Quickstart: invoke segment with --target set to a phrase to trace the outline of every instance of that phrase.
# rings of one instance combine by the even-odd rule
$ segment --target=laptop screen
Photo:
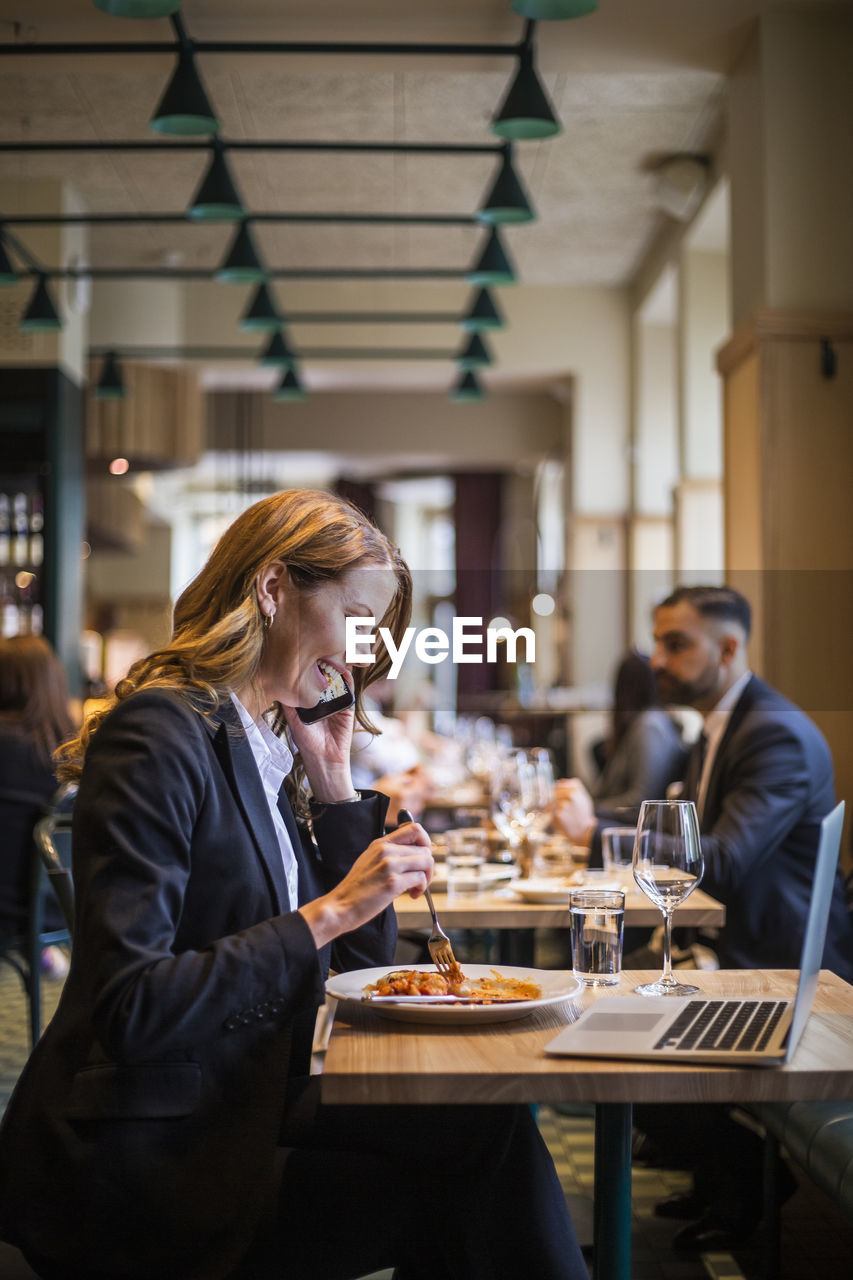
[[[832,898],[833,886],[839,855],[845,805],[842,800],[822,821],[808,919],[804,938],[800,964],[800,974],[785,1060],[790,1059],[802,1033],[812,1005],[817,986]]]

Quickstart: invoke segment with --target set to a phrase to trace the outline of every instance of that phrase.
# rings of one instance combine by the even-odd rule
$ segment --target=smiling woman
[[[347,617],[379,617],[399,644],[410,612],[410,576],[397,550],[355,507],[325,492],[296,490],[258,502],[232,525],[176,605],[171,642],[133,665],[108,705],[62,752],[62,772],[80,780],[74,813],[73,858],[77,914],[71,970],[58,1009],[9,1102],[0,1139],[0,1237],[17,1244],[41,1277],[211,1280],[287,1275],[288,1280],[333,1280],[393,1265],[401,1278],[432,1274],[476,1280],[512,1280],[526,1270],[546,1280],[573,1280],[587,1276],[550,1158],[526,1108],[324,1108],[309,1068],[313,1024],[328,974],[392,964],[396,940],[395,897],[422,893],[434,869],[428,835],[411,821],[384,835],[385,796],[353,790],[349,764],[353,722],[368,723],[360,705],[363,689],[389,669],[387,655],[349,670],[344,655]],[[318,700],[331,676],[353,681],[355,704],[306,725],[295,709]],[[416,1218],[374,1214],[375,1204],[392,1202],[404,1185],[419,1210]],[[444,1160],[455,1174],[438,1181],[412,1168],[413,1149],[424,1172]],[[334,1233],[328,1230],[328,1204],[338,1206]],[[464,1195],[465,1222],[453,1212]]]

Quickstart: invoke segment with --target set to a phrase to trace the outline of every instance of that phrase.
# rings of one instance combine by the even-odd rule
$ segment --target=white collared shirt
[[[707,743],[699,785],[697,801],[697,810],[701,819],[709,780],[718,748],[732,713],[753,672],[748,670],[729,688],[704,719],[703,730]]]
[[[291,909],[295,910],[298,905],[298,866],[295,852],[278,804],[279,793],[284,780],[292,769],[294,761],[293,755],[285,743],[274,734],[263,719],[255,720],[233,692],[231,697],[239,716],[257,765],[277,837],[286,879]]]

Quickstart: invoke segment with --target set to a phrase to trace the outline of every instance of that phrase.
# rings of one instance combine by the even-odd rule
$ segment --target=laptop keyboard
[[[716,1001],[688,1001],[678,1017],[655,1046],[656,1049],[741,1051],[748,1050],[762,1051],[766,1047],[773,1032],[790,1002],[775,1000],[741,1000],[731,999]]]

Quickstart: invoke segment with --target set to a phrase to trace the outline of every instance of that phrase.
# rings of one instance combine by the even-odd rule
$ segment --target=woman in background
[[[58,787],[52,753],[74,731],[65,672],[48,641],[35,635],[0,639],[0,939],[11,938],[24,932],[28,917],[34,824],[43,816]],[[63,921],[57,905],[45,902],[45,928],[61,928]],[[48,955],[45,965],[59,964],[58,958]]]
[[[660,705],[656,680],[647,656],[633,649],[619,664],[615,681],[610,735],[603,746],[603,769],[589,789],[598,819],[616,819],[629,825],[636,822],[642,800],[664,798],[668,785],[682,777],[688,751],[676,724]]]

